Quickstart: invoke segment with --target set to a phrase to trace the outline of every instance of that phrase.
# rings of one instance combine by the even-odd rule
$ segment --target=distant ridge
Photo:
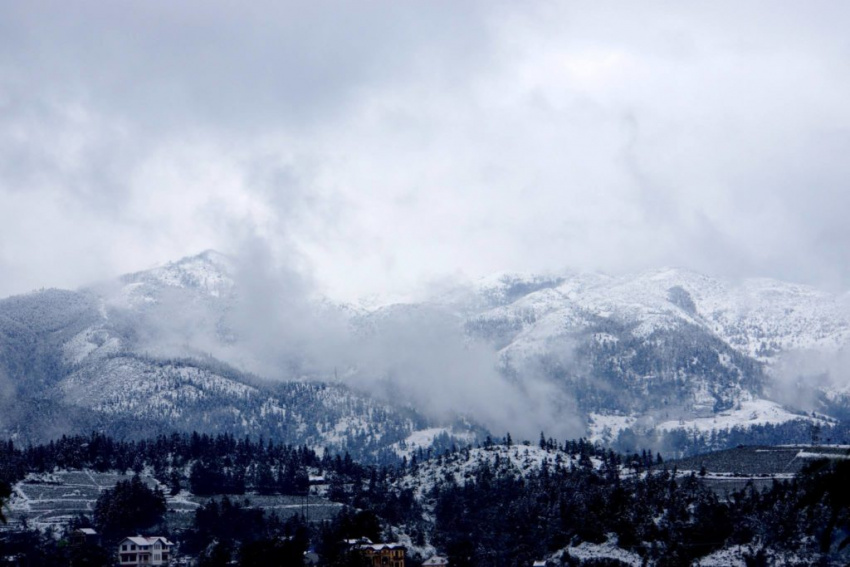
[[[354,365],[338,370],[342,379],[361,386],[357,393],[341,384],[327,384],[336,373],[312,374],[290,345],[267,371],[249,373],[241,364],[250,353],[244,328],[234,328],[232,316],[239,309],[238,262],[224,254],[208,251],[78,291],[51,290],[0,300],[0,375],[8,383],[2,427],[6,434],[33,440],[96,426],[131,431],[198,428],[270,436],[289,442],[342,447],[378,455],[420,431],[444,430],[466,440],[485,433],[478,423],[504,430],[522,421],[527,432],[544,429],[560,437],[584,435],[599,442],[627,448],[630,439],[655,440],[679,430],[696,432],[708,440],[713,434],[797,422],[795,436],[811,423],[833,428],[850,410],[850,384],[827,363],[850,344],[850,313],[847,298],[807,286],[765,279],[729,282],[680,268],[665,268],[621,276],[575,273],[541,275],[501,273],[415,303],[378,304],[373,307],[338,304],[328,299],[303,299],[313,321],[333,320],[335,332],[347,331],[350,349],[368,349],[373,337],[407,336],[408,342],[383,349],[424,349],[422,353],[400,353],[415,364],[394,372],[418,371],[429,388],[398,374],[369,376],[375,370]],[[482,365],[490,366],[493,383],[475,386],[488,395],[510,395],[514,417],[473,409],[468,415],[439,406],[463,388],[463,373],[449,380],[438,373],[457,367],[473,372]],[[309,336],[315,357],[334,347],[320,335]],[[824,364],[789,368],[788,361],[813,356]],[[58,413],[68,417],[40,433],[33,424],[45,424]],[[452,353],[428,352],[449,346]],[[461,358],[474,355],[476,367]],[[442,366],[427,366],[448,356]],[[274,348],[277,337],[265,337]]]

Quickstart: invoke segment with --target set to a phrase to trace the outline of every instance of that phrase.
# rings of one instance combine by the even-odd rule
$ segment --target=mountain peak
[[[196,255],[190,256],[147,270],[125,275],[120,279],[125,286],[164,287],[191,289],[216,297],[226,294],[233,288],[233,263],[230,257],[214,250],[208,249]]]
[[[475,285],[479,294],[489,303],[495,305],[502,305],[511,303],[524,296],[545,289],[554,288],[563,283],[565,278],[559,276],[516,272],[499,272],[480,279]]]
[[[213,249],[207,249],[194,256],[187,256],[175,262],[178,263],[196,260],[209,262],[218,265],[229,265],[232,261],[229,256]]]

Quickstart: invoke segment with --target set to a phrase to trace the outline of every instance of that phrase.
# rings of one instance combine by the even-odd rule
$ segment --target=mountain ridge
[[[307,412],[284,440],[362,449],[373,455],[397,445],[421,429],[455,431],[458,441],[481,429],[450,425],[468,421],[498,428],[514,417],[492,419],[505,398],[514,398],[501,412],[520,415],[528,432],[567,423],[563,432],[602,439],[599,423],[608,428],[609,443],[628,428],[669,429],[671,422],[697,428],[722,413],[744,416],[751,406],[778,423],[785,419],[818,422],[802,410],[838,415],[848,407],[849,386],[832,376],[804,388],[811,405],[775,410],[789,401],[774,394],[787,386],[780,375],[789,352],[800,357],[809,351],[840,354],[850,341],[850,324],[846,296],[768,279],[747,280],[734,284],[681,268],[664,268],[623,276],[577,273],[539,275],[501,273],[415,303],[396,303],[371,307],[303,297],[287,298],[298,305],[292,327],[268,327],[298,340],[303,327],[312,352],[304,354],[290,344],[271,360],[273,375],[255,379],[238,366],[252,356],[250,339],[263,328],[255,310],[246,317],[238,311],[245,300],[235,259],[211,250],[206,252],[76,291],[49,290],[0,300],[0,371],[13,392],[4,398],[50,399],[60,407],[86,408],[107,419],[157,422],[162,427],[217,427],[216,419],[241,433],[281,435],[272,417],[299,410],[274,394],[275,383],[315,387]],[[348,417],[321,403],[321,388],[341,388],[352,401],[343,403],[354,412]],[[329,329],[347,334],[330,341],[323,334]],[[378,414],[392,425],[386,430],[371,417]],[[323,423],[323,413],[334,417],[322,427],[307,422]],[[349,353],[336,363],[334,349]],[[222,412],[203,408],[204,403],[222,407]],[[416,414],[421,407],[433,412],[430,417]],[[272,379],[258,388],[251,381]],[[5,423],[7,433],[15,430],[15,423]]]

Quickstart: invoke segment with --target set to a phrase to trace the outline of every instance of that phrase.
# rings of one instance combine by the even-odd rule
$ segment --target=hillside
[[[445,431],[459,443],[482,438],[487,430],[533,439],[542,430],[560,437],[586,437],[627,451],[642,446],[677,454],[727,446],[748,432],[772,442],[800,442],[812,426],[835,428],[849,410],[839,361],[850,334],[847,298],[795,284],[764,280],[726,282],[684,270],[668,269],[616,277],[594,274],[535,275],[501,274],[433,296],[429,301],[408,304],[342,305],[313,294],[301,283],[250,272],[237,260],[211,251],[76,291],[47,290],[0,301],[0,370],[4,432],[20,440],[45,440],[66,432],[101,430],[129,436],[173,430],[229,431],[321,447],[347,448],[362,455],[405,455],[405,441]]]
[[[468,339],[491,346],[501,374],[521,385],[519,396],[543,395],[555,401],[540,408],[529,402],[529,411],[560,416],[562,423],[580,417],[583,427],[556,434],[588,435],[604,443],[615,443],[622,435],[650,439],[678,430],[729,435],[739,430],[765,426],[799,428],[804,424],[829,425],[847,414],[846,381],[842,372],[841,355],[850,338],[850,312],[846,295],[834,295],[806,286],[770,280],[723,281],[682,269],[664,269],[616,277],[594,274],[568,274],[557,276],[500,274],[437,297],[428,308],[454,314]],[[409,306],[391,306],[368,313],[367,319],[397,318],[415,324],[418,311]]]
[[[47,290],[0,301],[0,423],[4,435],[21,442],[43,442],[65,434],[101,431],[122,437],[139,438],[161,432],[201,430],[210,433],[224,432],[350,452],[364,459],[395,458],[388,447],[431,425],[452,426],[450,421],[434,424],[411,408],[373,398],[342,385],[321,380],[305,381],[285,368],[273,376],[263,377],[240,370],[200,349],[204,343],[211,349],[226,348],[235,340],[224,319],[235,303],[226,258],[210,252],[146,272],[131,275],[81,291]],[[475,439],[480,430],[471,425],[456,425],[460,434]]]
[[[0,443],[0,481],[14,484],[9,525],[0,531],[0,543],[28,558],[39,549],[51,550],[67,536],[66,525],[91,522],[113,538],[124,535],[110,530],[110,516],[92,514],[96,501],[136,470],[144,484],[161,489],[165,505],[152,531],[177,540],[181,556],[197,558],[246,558],[260,540],[288,541],[298,527],[301,552],[312,547],[328,565],[346,565],[348,549],[344,542],[360,538],[404,544],[410,562],[441,554],[454,563],[485,566],[496,564],[524,565],[543,560],[548,565],[598,565],[603,558],[631,565],[847,564],[846,534],[850,521],[843,497],[848,461],[845,447],[742,447],[670,463],[650,454],[621,455],[583,441],[540,440],[537,445],[512,443],[510,439],[439,451],[419,449],[395,466],[363,466],[347,456],[319,454],[307,448],[238,440],[226,434],[212,437],[195,433],[125,443],[100,435],[66,438],[52,444],[21,449],[10,443]],[[795,460],[814,464],[791,473]],[[48,535],[32,531],[32,526],[53,528]],[[705,470],[687,470],[697,464]]]

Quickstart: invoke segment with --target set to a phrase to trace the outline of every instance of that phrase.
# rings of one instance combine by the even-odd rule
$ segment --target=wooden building
[[[406,548],[402,544],[392,543],[364,544],[357,545],[356,549],[365,557],[369,560],[372,567],[405,567]]]

